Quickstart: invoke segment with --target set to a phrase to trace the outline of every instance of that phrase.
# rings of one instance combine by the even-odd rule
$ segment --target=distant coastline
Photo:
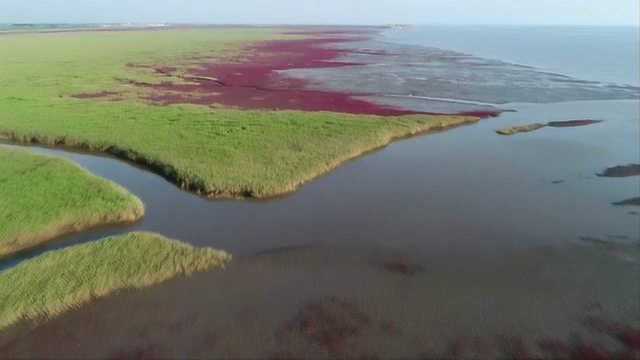
[[[84,24],[62,24],[32,23],[10,23],[6,24],[0,24],[0,34],[5,33],[15,34],[26,33],[54,33],[80,31],[118,31],[144,29],[160,29],[173,27],[172,25],[159,23],[149,24],[122,24],[114,23],[94,24],[90,23]]]

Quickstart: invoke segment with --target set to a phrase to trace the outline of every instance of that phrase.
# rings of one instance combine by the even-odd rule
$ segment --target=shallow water
[[[571,347],[583,343],[598,349],[603,346],[616,351],[621,347],[611,337],[590,330],[584,323],[590,316],[637,328],[640,321],[636,296],[640,290],[636,275],[640,268],[600,249],[579,246],[514,252],[497,259],[469,264],[453,256],[437,259],[421,257],[410,250],[398,250],[373,244],[355,247],[342,244],[293,249],[256,256],[236,258],[226,270],[197,274],[185,279],[177,279],[148,289],[126,291],[97,301],[47,322],[32,331],[27,327],[0,334],[0,347],[8,357],[58,358],[67,356],[113,358],[334,358],[338,357],[423,358],[463,357],[494,358],[499,354],[506,357],[516,352],[540,356],[539,342],[545,340]],[[414,275],[388,272],[384,264],[395,259],[419,264],[420,270]],[[329,306],[334,299],[347,304],[346,310]],[[317,338],[314,328],[322,331],[326,338]],[[318,304],[324,304],[325,311],[318,311]],[[309,319],[309,312],[318,314]]]
[[[387,41],[444,48],[491,59],[496,59],[535,67],[544,71],[569,75],[582,79],[640,86],[640,28],[628,26],[613,27],[591,26],[420,26],[400,31],[388,31],[384,37]]]
[[[576,241],[581,236],[623,235],[633,240],[639,238],[638,217],[628,214],[630,208],[614,207],[610,203],[638,196],[638,178],[601,178],[594,175],[610,166],[638,162],[637,138],[640,115],[638,101],[604,101],[539,105],[529,104],[509,104],[517,111],[474,125],[405,140],[345,165],[284,198],[265,202],[222,200],[211,201],[183,191],[158,176],[111,158],[40,148],[31,148],[36,152],[65,157],[74,160],[94,173],[119,183],[141,198],[148,209],[145,218],[133,226],[107,228],[67,237],[44,248],[52,248],[126,231],[141,230],[153,231],[201,246],[210,246],[245,255],[275,248],[330,242],[374,243],[417,251],[435,257],[452,255],[470,257],[499,254],[503,251]],[[533,133],[504,137],[493,133],[498,128],[526,123],[579,118],[603,119],[603,123],[577,128],[544,128]]]

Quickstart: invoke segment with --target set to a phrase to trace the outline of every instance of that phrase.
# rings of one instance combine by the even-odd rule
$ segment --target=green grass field
[[[82,230],[96,225],[135,221],[144,214],[144,207],[140,200],[122,188],[108,181],[98,178],[76,165],[64,160],[35,155],[19,150],[9,150],[0,148],[0,233],[0,257],[35,246],[62,234]]]
[[[0,330],[25,319],[38,320],[52,317],[97,298],[128,288],[140,288],[156,284],[180,275],[189,275],[196,272],[224,267],[231,259],[230,255],[223,252],[207,248],[195,248],[189,245],[157,235],[148,233],[132,233],[124,236],[108,238],[47,253],[0,273]]]
[[[281,36],[264,29],[200,29],[192,30],[106,32],[86,32],[55,34],[0,35],[0,121],[0,136],[24,143],[64,144],[93,151],[107,152],[143,164],[185,188],[211,196],[238,197],[267,197],[292,191],[305,182],[364,152],[385,145],[393,139],[423,131],[471,122],[477,119],[460,117],[416,117],[384,118],[327,113],[244,111],[193,106],[156,106],[142,102],[139,92],[145,90],[117,81],[123,78],[152,82],[160,82],[149,70],[131,67],[126,64],[182,64],[183,68],[194,64],[194,57],[242,57],[241,47],[248,43]],[[82,100],[69,97],[73,94],[104,91],[124,92],[126,100],[116,102],[98,99]]]

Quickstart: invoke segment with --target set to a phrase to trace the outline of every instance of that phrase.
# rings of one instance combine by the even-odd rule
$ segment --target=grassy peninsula
[[[31,154],[25,151],[0,148],[0,234],[0,258],[24,249],[30,248],[63,234],[83,230],[97,225],[135,221],[144,215],[144,206],[140,200],[119,186],[95,176],[76,165],[64,160]]]
[[[50,252],[22,263],[15,267],[0,273],[0,330],[25,319],[37,320],[53,317],[92,300],[126,288],[139,288],[153,285],[180,275],[188,275],[196,272],[225,267],[232,257],[224,252],[206,248],[198,248],[151,233],[132,233],[127,235],[105,239]]]
[[[23,143],[62,144],[82,149],[110,153],[146,166],[184,188],[210,196],[235,197],[267,197],[292,191],[305,182],[364,152],[386,145],[395,138],[475,121],[473,117],[446,117],[414,116],[392,117],[360,116],[331,113],[288,111],[243,111],[235,109],[189,105],[158,106],[145,101],[145,87],[133,86],[132,82],[156,83],[181,80],[158,76],[149,68],[131,65],[175,66],[184,69],[205,61],[243,57],[246,44],[284,36],[275,29],[178,29],[162,31],[80,32],[58,34],[36,34],[2,35],[0,41],[0,136]],[[78,99],[73,95],[106,92],[117,95],[92,99]]]

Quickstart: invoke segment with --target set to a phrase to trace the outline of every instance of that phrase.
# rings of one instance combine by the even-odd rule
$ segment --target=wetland
[[[67,235],[2,260],[0,276],[13,276],[46,259],[98,245],[118,235],[156,233],[188,244],[188,252],[211,247],[233,255],[233,261],[218,251],[213,270],[184,273],[140,286],[126,286],[42,322],[23,321],[0,333],[0,351],[11,357],[66,357],[112,357],[334,358],[339,357],[538,357],[633,356],[639,349],[640,310],[639,305],[640,235],[633,201],[617,207],[613,203],[638,196],[638,177],[620,175],[618,164],[637,164],[640,110],[634,85],[601,85],[505,62],[483,59],[451,51],[387,41],[397,34],[374,35],[369,30],[290,30],[274,36],[312,36],[302,47],[319,49],[312,58],[294,57],[295,69],[282,69],[277,57],[270,69],[243,64],[204,67],[200,57],[185,68],[139,68],[139,59],[118,60],[136,84],[105,80],[94,88],[75,86],[45,114],[38,111],[36,95],[0,101],[0,107],[25,101],[31,103],[0,119],[0,128],[9,140],[0,151],[23,151],[76,163],[88,171],[128,190],[145,204],[145,215],[135,223],[105,226]],[[534,119],[550,126],[509,138],[495,134],[495,128],[524,126]],[[137,270],[162,258],[141,248],[130,254]],[[290,90],[276,93],[281,109],[266,108],[256,92],[276,92],[279,87]],[[283,39],[267,40],[268,52],[296,52]],[[452,83],[465,80],[469,90],[455,100]],[[346,115],[338,110],[350,103],[369,110]],[[202,41],[217,37],[201,29],[190,35]],[[145,142],[137,143],[151,124],[161,124]],[[321,100],[310,105],[295,101],[302,94]],[[250,104],[234,102],[235,93],[251,95]],[[154,44],[156,34],[134,33]],[[572,119],[597,119],[603,122],[576,122],[563,126]],[[262,33],[249,33],[253,41],[264,41]],[[220,102],[206,97],[222,91]],[[113,253],[102,251],[108,264]],[[242,77],[241,72],[261,75],[257,77]],[[111,99],[116,92],[128,100]]]

